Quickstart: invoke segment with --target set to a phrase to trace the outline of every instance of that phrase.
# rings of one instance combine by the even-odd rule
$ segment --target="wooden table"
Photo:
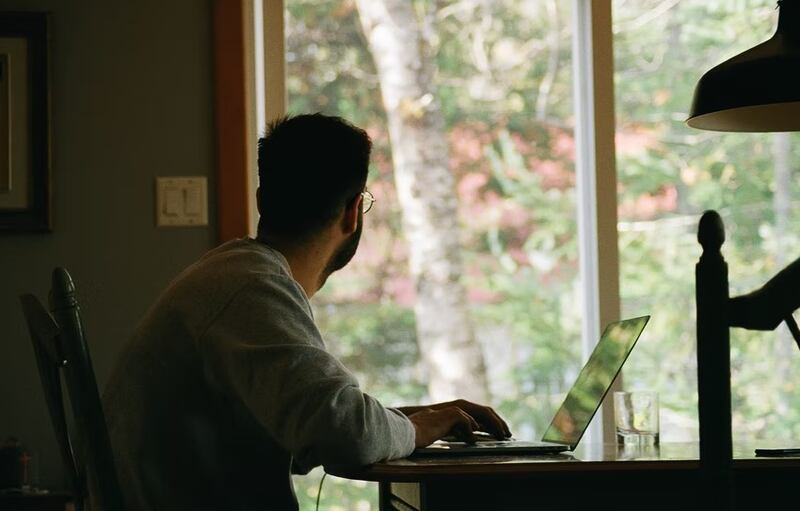
[[[488,456],[411,458],[378,464],[361,469],[325,468],[330,474],[345,478],[379,482],[381,510],[509,510],[524,509],[561,510],[627,509],[640,511],[722,509],[726,496],[717,492],[709,494],[707,482],[701,472],[697,444],[664,443],[659,447],[623,449],[613,445],[581,446],[573,453],[543,456]],[[800,458],[755,458],[753,446],[739,446],[734,453],[732,495],[736,509],[754,509],[781,505],[780,509],[797,509],[800,496]],[[770,447],[761,443],[757,447]]]

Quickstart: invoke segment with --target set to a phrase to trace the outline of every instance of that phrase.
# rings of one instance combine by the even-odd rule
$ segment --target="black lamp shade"
[[[716,66],[703,75],[696,87],[688,125],[695,128],[718,131],[743,132],[773,132],[800,131],[800,0],[782,0],[779,4],[781,10],[777,32],[770,39]]]

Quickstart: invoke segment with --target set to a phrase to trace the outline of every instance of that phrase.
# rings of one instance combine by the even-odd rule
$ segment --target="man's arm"
[[[320,334],[306,309],[307,303],[295,282],[277,278],[245,287],[231,301],[201,337],[199,342],[210,377],[241,400],[277,441],[295,457],[300,466],[310,469],[318,465],[361,465],[408,456],[415,447],[425,446],[446,435],[455,435],[470,440],[473,431],[482,429],[501,437],[510,435],[504,422],[489,408],[462,400],[419,408],[408,417],[401,411],[384,407],[376,399],[362,392],[352,374],[325,349]]]
[[[762,287],[748,294],[731,298],[728,313],[731,326],[739,327],[756,330],[773,330],[800,306],[800,259],[797,259],[774,276]]]
[[[310,468],[319,465],[359,465],[408,456],[415,447],[416,431],[411,421],[400,412],[383,407],[377,400],[361,391],[353,375],[326,350],[318,331],[307,311],[307,303],[296,284],[287,277],[259,281],[240,290],[198,341],[209,380],[234,398],[240,400],[276,441],[295,457],[301,467]]]

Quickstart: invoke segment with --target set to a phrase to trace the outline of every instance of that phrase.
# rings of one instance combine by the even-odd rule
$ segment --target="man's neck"
[[[293,278],[300,284],[309,299],[318,291],[324,281],[323,276],[330,254],[323,245],[316,243],[295,244],[283,242],[277,239],[264,237],[260,235],[256,239],[260,242],[281,253],[288,262]]]

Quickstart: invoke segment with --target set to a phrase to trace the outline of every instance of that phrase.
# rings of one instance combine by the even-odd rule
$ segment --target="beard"
[[[320,288],[323,286],[330,274],[343,268],[351,261],[355,254],[359,245],[363,224],[363,214],[359,212],[358,222],[356,229],[348,238],[344,240],[332,255],[325,267],[321,277]]]

